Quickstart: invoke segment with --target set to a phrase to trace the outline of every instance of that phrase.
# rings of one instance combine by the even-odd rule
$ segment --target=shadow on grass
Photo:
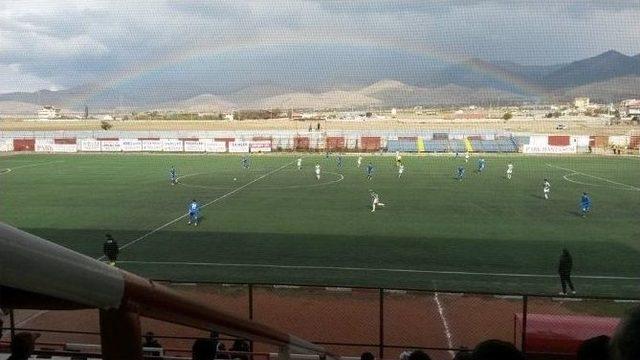
[[[569,248],[574,258],[574,275],[636,276],[640,272],[639,253],[628,246],[604,241],[588,242],[554,240],[534,241],[441,238],[415,238],[380,236],[337,236],[314,234],[293,234],[208,232],[185,225],[182,231],[161,231],[123,250],[119,258],[120,266],[150,278],[183,281],[209,281],[318,284],[334,286],[359,286],[419,288],[431,289],[435,286],[441,289],[467,291],[557,293],[558,283],[555,273],[558,258],[563,247]],[[102,255],[102,246],[105,232],[111,233],[121,246],[143,235],[148,231],[131,231],[112,229],[38,229],[23,230],[96,258]],[[576,286],[589,288],[592,295],[640,296],[639,281],[602,279],[578,279]],[[487,275],[478,273],[546,275],[538,277],[523,277],[504,275]],[[250,267],[241,264],[277,265],[273,267]],[[389,271],[384,269],[416,270],[420,271]]]

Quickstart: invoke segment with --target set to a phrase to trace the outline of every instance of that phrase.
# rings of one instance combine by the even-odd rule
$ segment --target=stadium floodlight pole
[[[42,295],[43,299],[52,298],[86,307],[100,309],[101,336],[103,347],[103,359],[108,360],[122,358],[137,359],[137,355],[121,352],[141,348],[135,343],[122,341],[123,336],[114,336],[114,334],[126,334],[128,339],[141,338],[139,316],[145,317],[210,331],[217,331],[230,335],[287,348],[291,351],[326,355],[331,358],[337,358],[322,347],[265,325],[228,314],[203,301],[198,300],[165,286],[109,265],[0,222],[0,266],[0,287]],[[42,309],[46,308],[47,304],[40,304]]]

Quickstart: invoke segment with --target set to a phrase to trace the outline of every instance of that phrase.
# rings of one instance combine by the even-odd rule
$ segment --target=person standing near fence
[[[562,289],[559,295],[567,295],[567,284],[570,289],[572,294],[576,294],[575,289],[571,280],[571,275],[573,264],[572,257],[567,248],[563,249],[559,260],[558,267],[558,271],[560,278]]]
[[[119,247],[117,243],[109,233],[105,234],[106,240],[103,246],[103,252],[105,257],[107,258],[110,265],[115,266],[119,252]]]

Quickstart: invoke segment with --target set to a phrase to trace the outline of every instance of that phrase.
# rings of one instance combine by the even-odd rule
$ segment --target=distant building
[[[316,113],[305,112],[301,114],[301,119],[306,120],[310,119],[314,119],[318,118],[318,114]]]
[[[621,102],[621,113],[622,113],[626,116],[639,116],[640,114],[640,100],[636,99],[629,99]]]
[[[590,106],[590,99],[587,97],[578,97],[574,99],[574,107],[580,109],[584,109]]]
[[[37,114],[39,119],[46,120],[54,119],[58,119],[62,117],[61,112],[61,110],[52,106],[45,106],[40,110],[39,110]]]

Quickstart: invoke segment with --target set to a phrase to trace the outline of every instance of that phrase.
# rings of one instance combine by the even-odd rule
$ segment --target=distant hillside
[[[254,103],[267,98],[289,93],[291,90],[284,87],[273,84],[266,83],[261,83],[234,90],[224,95],[225,99],[230,102],[237,104],[238,107],[247,107]]]
[[[526,100],[522,96],[504,91],[486,88],[468,88],[455,85],[451,85],[429,88],[415,87],[396,81],[382,81],[358,90],[348,91],[332,91],[315,94],[311,93],[290,93],[268,98],[252,104],[253,108],[292,108],[323,109],[327,108],[340,109],[354,108],[359,109],[366,108],[370,106],[383,107],[398,107],[420,105],[471,104],[500,103],[508,103]]]
[[[609,103],[616,102],[622,99],[636,98],[640,97],[640,77],[630,76],[628,77],[623,77],[607,80],[602,82],[598,82],[576,87],[569,89],[562,94],[563,99],[569,100],[575,97],[584,96],[588,96],[594,101],[602,103]]]
[[[22,102],[13,101],[9,100],[10,101],[0,101],[0,116],[5,114],[16,115],[36,115],[37,111],[41,109],[41,106],[34,104]]]
[[[381,101],[375,98],[364,95],[357,92],[337,91],[332,91],[317,94],[311,93],[290,93],[267,98],[253,103],[248,106],[259,109],[270,108],[278,108],[282,109],[293,108],[316,109],[344,109],[352,107],[357,108],[365,108],[369,106],[377,106],[382,105]]]
[[[640,57],[631,57],[620,53],[616,51],[611,50],[597,56],[590,58],[570,63],[545,76],[542,80],[542,84],[550,88],[567,88],[605,81],[616,78],[628,76],[640,76]]]
[[[234,109],[236,105],[219,96],[210,94],[205,94],[181,101],[162,103],[153,108],[156,110],[167,111],[176,111],[200,113],[213,113],[226,112]]]
[[[545,77],[554,72],[559,70],[568,64],[542,65],[544,66],[530,65],[523,65],[511,62],[496,62],[495,65],[500,68],[509,73],[522,77],[522,78],[536,83],[540,83]]]
[[[485,104],[509,103],[540,100],[539,93],[551,94],[543,100],[565,100],[575,96],[588,96],[597,101],[603,98],[607,102],[614,102],[626,98],[640,98],[637,80],[640,76],[640,54],[631,57],[612,50],[596,56],[566,64],[538,66],[523,65],[510,62],[490,62],[479,59],[472,59],[447,67],[435,67],[402,81],[391,78],[383,78],[365,85],[354,85],[352,81],[336,82],[331,87],[311,81],[286,84],[266,80],[237,88],[226,87],[219,84],[193,84],[189,81],[173,82],[169,79],[130,81],[124,86],[104,89],[99,86],[86,85],[59,91],[42,90],[37,92],[0,94],[3,113],[33,113],[39,106],[48,105],[80,111],[87,104],[91,113],[115,109],[134,110],[151,109],[202,112],[220,112],[232,109],[265,108],[354,108],[427,105]]]

